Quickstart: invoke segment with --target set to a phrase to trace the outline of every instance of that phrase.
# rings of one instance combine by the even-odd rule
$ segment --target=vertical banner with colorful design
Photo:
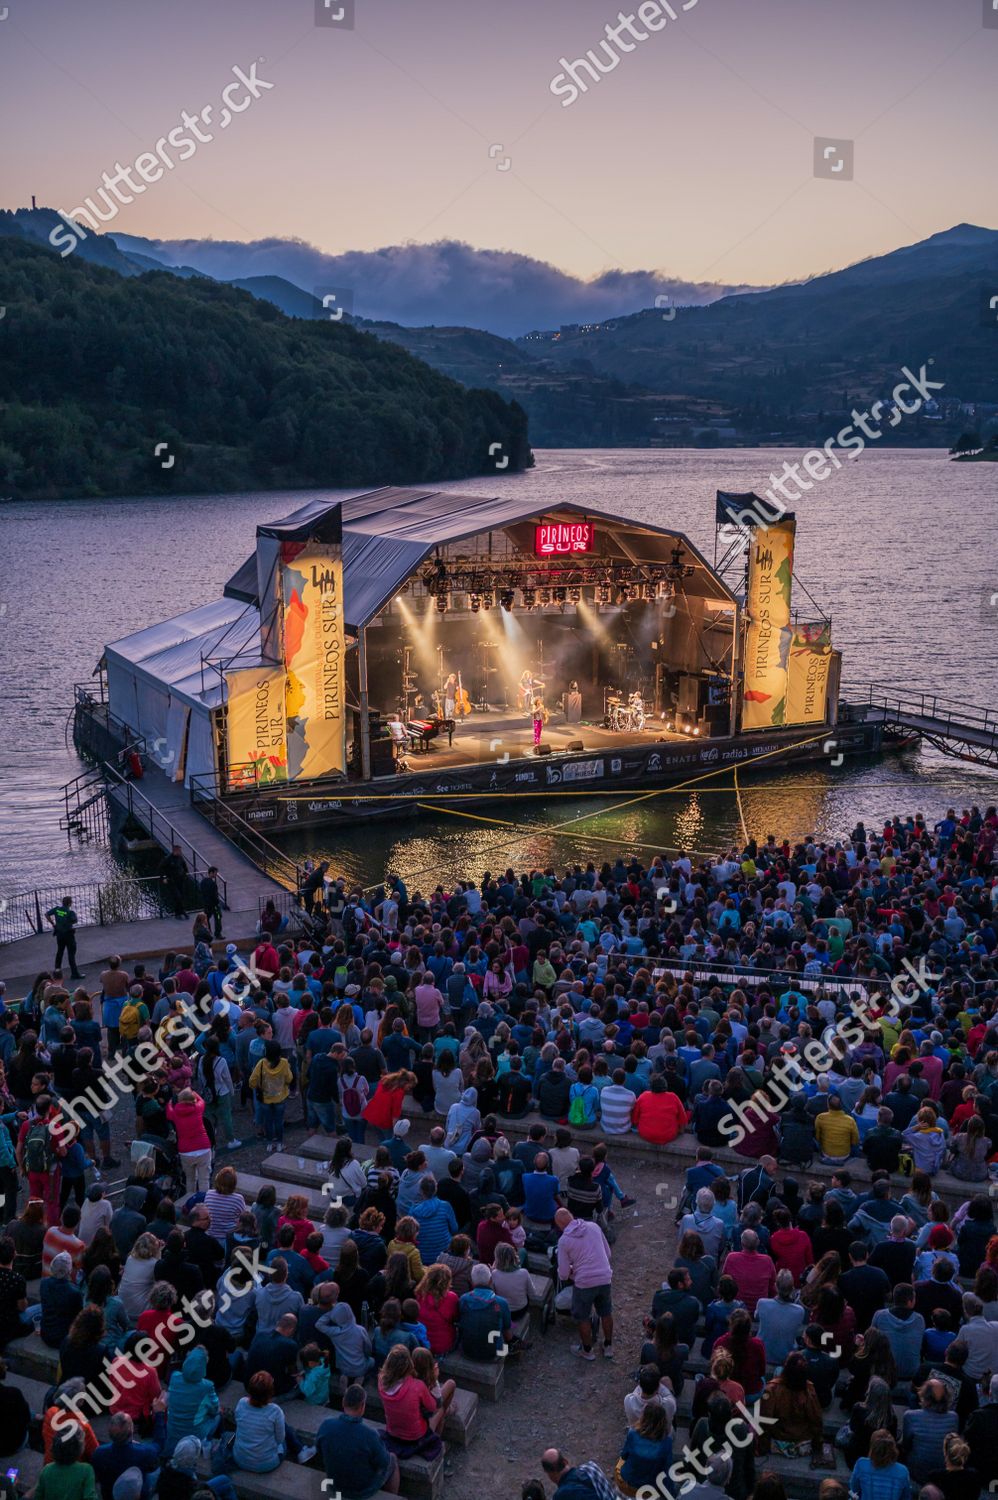
[[[749,551],[743,671],[742,729],[747,730],[768,728],[786,723],[786,703],[790,638],[791,597],[795,530],[795,518],[788,516],[761,529],[754,535]]]
[[[831,659],[831,625],[827,620],[811,624],[798,624],[794,627],[789,657],[786,715],[786,724],[821,724],[826,719],[826,705]]]
[[[291,781],[346,771],[345,640],[341,543],[338,533],[333,541],[327,524],[324,540],[314,536],[302,541],[281,541],[280,563],[284,661],[287,674],[287,722],[288,776]]]
[[[232,791],[287,780],[285,676],[283,668],[264,664],[257,667],[230,671],[225,674],[227,693],[226,734],[227,790]]]

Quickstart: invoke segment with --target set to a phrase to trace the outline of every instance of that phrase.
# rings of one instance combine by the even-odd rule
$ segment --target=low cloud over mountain
[[[748,287],[685,282],[656,271],[608,271],[587,282],[543,261],[509,251],[479,250],[458,241],[392,246],[374,251],[327,255],[302,240],[274,238],[248,242],[205,240],[145,239],[116,233],[112,236],[123,250],[153,256],[170,265],[184,265],[223,280],[280,275],[310,293],[339,288],[352,294],[352,310],[357,316],[407,325],[465,325],[509,336],[564,324],[597,322],[656,306],[656,297],[669,297],[674,305],[702,305]]]

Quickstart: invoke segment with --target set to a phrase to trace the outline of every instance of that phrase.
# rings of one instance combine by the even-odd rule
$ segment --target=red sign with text
[[[595,536],[595,526],[591,523],[549,523],[535,525],[535,554],[541,557],[588,553],[593,551]]]

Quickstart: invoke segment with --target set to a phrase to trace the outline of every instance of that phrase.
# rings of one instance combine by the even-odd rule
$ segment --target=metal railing
[[[998,712],[934,693],[922,692],[890,683],[859,684],[842,689],[851,706],[869,705],[901,718],[932,719],[935,732],[958,737],[967,730],[988,735],[998,744]]]
[[[163,901],[161,883],[157,877],[134,877],[122,874],[110,876],[106,881],[81,884],[67,884],[18,892],[5,897],[0,903],[0,946],[52,931],[45,914],[69,896],[81,927],[113,925],[117,923],[156,919],[173,914]]]
[[[135,752],[141,757],[145,751],[145,740],[110,713],[106,703],[96,701],[87,688],[77,685],[74,734],[83,753],[95,755],[97,764],[72,780],[63,787],[65,814],[61,824],[71,833],[82,820],[83,812],[99,794],[98,786],[102,781],[106,797],[120,807],[164,849],[180,848],[185,857],[192,886],[187,892],[190,906],[198,903],[197,885],[213,864],[132,781],[126,771],[128,752]],[[113,747],[113,761],[88,744],[102,737]],[[220,874],[217,880],[222,906],[228,910],[227,884]]]
[[[227,801],[219,795],[217,776],[213,773],[191,776],[189,789],[192,806],[226,838],[249,857],[261,871],[292,892],[299,891],[305,875],[299,863],[275,846],[241,817]]]
[[[186,859],[189,875],[195,886],[215,863],[201,853],[139,789],[136,784],[106,761],[102,767],[108,788],[108,794],[120,808],[123,804],[130,817],[147,830],[151,838],[168,850],[177,845]],[[217,882],[223,907],[228,909],[227,886],[223,876],[217,875]]]

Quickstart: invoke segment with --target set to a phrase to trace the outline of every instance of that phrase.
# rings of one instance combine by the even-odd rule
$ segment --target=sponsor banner
[[[787,669],[791,635],[790,622],[795,520],[790,517],[770,525],[756,535],[750,547],[746,607],[747,622],[744,643],[742,730],[769,728],[786,722]]]
[[[284,660],[288,678],[287,701],[288,776],[290,780],[308,779],[346,771],[345,648],[341,546],[338,542],[324,542],[311,538],[305,541],[284,541],[281,545],[280,569]]]
[[[234,670],[225,673],[227,696],[226,732],[227,790],[234,791],[267,783],[287,781],[285,674],[280,667],[262,665],[256,668]]]
[[[789,654],[786,717],[787,724],[819,724],[825,722],[827,693],[831,658],[831,628],[829,622],[825,621],[810,625],[798,623],[794,628]]]

